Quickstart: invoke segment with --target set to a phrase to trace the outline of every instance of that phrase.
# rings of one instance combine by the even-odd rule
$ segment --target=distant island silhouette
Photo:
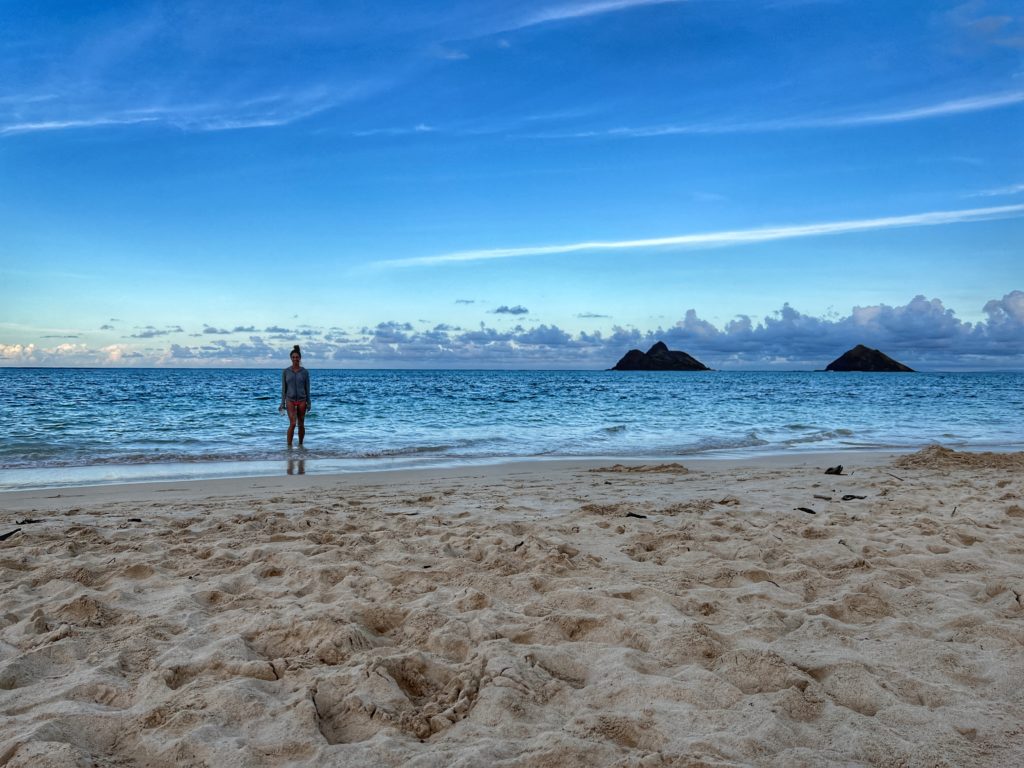
[[[658,341],[645,353],[638,349],[633,349],[627,352],[611,370],[629,371],[644,370],[687,371],[707,371],[711,369],[685,352],[669,350],[667,346],[662,341]]]
[[[844,372],[860,371],[865,372],[915,372],[911,368],[895,360],[878,350],[859,344],[828,364],[825,371]]]
[[[684,351],[670,350],[663,341],[657,341],[646,353],[638,349],[630,349],[610,370],[625,371],[709,371],[713,370]],[[915,372],[912,368],[894,359],[877,349],[870,348],[862,344],[858,344],[827,365],[824,370],[830,372]]]

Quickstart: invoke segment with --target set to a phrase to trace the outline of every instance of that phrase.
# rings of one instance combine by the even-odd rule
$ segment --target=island
[[[878,350],[860,344],[827,365],[825,371],[844,372],[856,371],[865,372],[914,372],[913,369],[895,360]]]
[[[663,371],[707,371],[712,370],[685,352],[669,350],[663,342],[658,341],[645,353],[638,349],[631,350],[625,354],[611,370],[628,371],[644,370]]]

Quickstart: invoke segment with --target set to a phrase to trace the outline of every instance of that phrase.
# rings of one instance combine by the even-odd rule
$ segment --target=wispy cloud
[[[383,136],[399,136],[432,133],[437,132],[436,128],[425,123],[420,123],[407,127],[401,127],[379,128],[360,130],[351,132],[351,136],[360,137]]]
[[[117,103],[115,85],[102,97],[80,99],[70,96],[60,103],[61,118],[51,118],[45,111],[54,107],[47,103],[28,111],[34,116],[0,124],[0,136],[31,133],[148,124],[165,126],[187,132],[206,132],[266,128],[290,125],[389,88],[391,83],[384,78],[369,77],[344,84],[308,84],[303,87],[257,92],[243,92],[239,89],[207,99],[190,98],[193,94],[154,93],[151,103],[139,105],[134,94],[131,99],[135,104],[127,105],[123,99]],[[74,117],[64,117],[69,111]],[[421,125],[412,130],[422,130]]]
[[[558,255],[584,251],[621,250],[668,247],[718,247],[749,244],[780,240],[843,234],[885,229],[944,225],[1024,216],[1024,204],[964,210],[931,212],[909,215],[813,224],[755,228],[707,233],[688,234],[665,237],[615,241],[588,241],[565,244],[471,250],[428,256],[376,262],[377,267],[431,266],[452,263],[547,255]]]
[[[1021,183],[993,189],[983,190],[965,195],[967,197],[985,197],[1008,196],[1016,195],[1024,192],[1024,183]]]
[[[394,79],[408,76],[410,53],[380,61],[374,43],[388,34],[373,29],[373,40],[364,41],[356,30],[363,20],[359,11],[340,8],[324,13],[299,14],[274,4],[258,3],[259,13],[242,6],[210,9],[200,2],[164,3],[145,2],[94,13],[85,12],[73,21],[52,19],[12,19],[11,40],[24,37],[32,58],[17,64],[9,51],[0,60],[13,66],[0,95],[0,135],[155,123],[190,132],[269,128],[288,125],[392,86]],[[351,43],[357,39],[367,44],[358,50]]]
[[[146,117],[103,117],[84,119],[59,121],[55,120],[13,123],[0,127],[0,135],[6,135],[74,129],[138,124],[155,122],[159,119],[150,115]]]
[[[820,117],[802,117],[755,121],[715,122],[624,127],[563,133],[536,134],[534,138],[583,138],[606,137],[640,138],[686,134],[713,134],[750,133],[823,128],[842,128],[910,122],[1002,108],[1024,103],[1024,90],[982,95],[905,109]]]
[[[817,122],[824,126],[864,125],[903,122],[987,110],[1009,106],[1024,102],[1024,90],[976,96],[911,109],[848,117],[828,118],[818,121],[807,121],[813,126]]]
[[[525,18],[514,26],[509,27],[506,31],[523,28],[556,21],[575,19],[621,11],[643,6],[647,6],[680,3],[686,0],[606,0],[597,2],[586,2],[562,4],[545,9]]]
[[[13,105],[18,106],[54,100],[58,99],[59,95],[55,93],[19,93],[15,94],[8,94],[0,96],[0,105]]]
[[[184,333],[184,330],[179,326],[168,326],[163,329],[159,329],[152,326],[147,326],[138,333],[130,334],[130,338],[145,339],[150,339],[175,334]]]
[[[132,110],[134,114],[144,113],[144,116],[97,117],[66,120],[52,120],[30,121],[0,125],[0,136],[30,133],[116,126],[130,126],[142,124],[162,124],[186,131],[221,131],[276,127],[292,124],[341,104],[345,99],[326,99],[314,105],[288,104],[264,111],[239,108],[226,103],[218,107],[205,105],[201,108],[184,106],[169,108]]]
[[[439,59],[451,61],[460,61],[470,59],[469,55],[464,51],[448,47],[441,46],[437,46],[433,54]]]
[[[311,86],[293,91],[282,91],[253,96],[236,102],[230,99],[208,104],[184,105],[155,111],[159,118],[180,129],[191,131],[220,131],[275,127],[289,125],[327,111],[368,95],[383,87],[381,80],[370,79],[351,83],[344,87]]]

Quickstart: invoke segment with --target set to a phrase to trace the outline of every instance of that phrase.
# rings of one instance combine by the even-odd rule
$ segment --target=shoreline
[[[344,470],[315,468],[316,459],[308,459],[302,472],[288,472],[288,462],[223,462],[227,464],[274,464],[273,468],[257,473],[240,472],[193,477],[145,477],[137,480],[123,479],[30,485],[24,487],[0,488],[0,500],[5,506],[16,499],[54,493],[64,498],[102,493],[104,489],[136,488],[143,492],[155,489],[162,491],[200,483],[213,488],[236,488],[240,483],[259,482],[261,488],[277,481],[282,489],[333,485],[344,478],[356,484],[385,476],[394,481],[404,480],[408,476],[459,476],[466,473],[484,472],[489,474],[515,469],[526,471],[544,468],[585,469],[610,463],[619,463],[633,466],[671,463],[728,468],[740,466],[759,467],[799,467],[815,462],[827,462],[829,466],[857,461],[885,461],[920,449],[865,449],[807,451],[734,456],[701,454],[654,456],[530,457],[505,457],[490,459],[449,461],[435,464]],[[118,467],[149,467],[155,465],[112,465]],[[4,472],[15,472],[19,470],[0,470],[0,479]],[[164,466],[194,467],[192,464]],[[41,473],[51,470],[31,470]]]
[[[309,457],[297,451],[294,457],[274,460],[113,464],[29,469],[21,468],[0,469],[0,501],[18,494],[48,491],[59,492],[114,486],[137,486],[267,480],[288,477],[325,478],[370,476],[412,472],[454,472],[489,467],[511,466],[586,465],[611,462],[646,464],[672,462],[697,464],[712,463],[725,467],[737,464],[783,466],[789,464],[796,466],[813,461],[828,461],[833,465],[853,460],[862,461],[875,457],[879,460],[912,453],[939,442],[908,446],[824,448],[752,451],[725,449],[696,453],[644,455],[598,454],[591,456],[514,456],[430,459],[400,458],[340,460]],[[964,445],[954,443],[943,446],[966,453],[1011,453],[1024,450],[1024,446],[1016,444]],[[53,482],[42,481],[42,476],[67,473],[80,478]]]

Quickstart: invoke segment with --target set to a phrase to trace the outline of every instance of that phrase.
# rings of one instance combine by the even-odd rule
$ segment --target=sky
[[[1024,14],[1019,3],[1000,0],[619,0],[266,2],[0,0],[0,366],[285,366],[292,343],[300,343],[310,368],[609,368],[630,348],[646,348],[660,339],[718,369],[815,369],[862,342],[921,370],[1024,370]]]

